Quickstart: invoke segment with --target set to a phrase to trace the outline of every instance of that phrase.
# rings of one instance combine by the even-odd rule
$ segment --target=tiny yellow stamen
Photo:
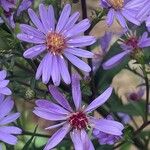
[[[48,33],[46,39],[46,44],[48,49],[51,53],[58,54],[62,54],[63,51],[66,46],[66,44],[65,40],[63,36],[57,33]]]
[[[122,8],[124,4],[124,0],[109,0],[109,2],[115,10],[116,8],[117,10]]]

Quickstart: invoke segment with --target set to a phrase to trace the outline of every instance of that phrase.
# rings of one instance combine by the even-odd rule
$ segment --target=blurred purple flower
[[[83,71],[89,72],[91,71],[91,67],[77,57],[92,58],[94,54],[79,47],[84,47],[93,44],[97,40],[92,36],[85,36],[81,35],[90,27],[90,22],[87,18],[81,21],[76,24],[76,23],[79,18],[79,12],[75,12],[70,17],[71,11],[71,7],[69,4],[65,5],[64,9],[63,9],[57,24],[55,28],[55,23],[54,12],[53,7],[50,5],[47,10],[43,4],[39,4],[39,8],[40,20],[32,9],[27,10],[32,21],[37,28],[37,29],[28,25],[22,24],[20,26],[22,33],[18,34],[17,36],[20,40],[36,44],[36,46],[32,47],[25,51],[24,56],[25,58],[29,58],[31,59],[39,55],[44,52],[46,53],[39,66],[36,73],[36,79],[38,79],[42,76],[43,83],[47,84],[52,76],[53,83],[58,86],[62,78],[66,84],[70,84],[71,80],[70,81],[70,76],[66,62],[64,57],[68,59],[71,63]]]
[[[21,134],[22,131],[18,127],[12,126],[7,125],[15,121],[20,115],[20,113],[11,113],[11,112],[13,108],[14,104],[13,99],[12,101],[11,97],[8,97],[5,99],[4,95],[0,94],[0,141],[4,142],[8,144],[15,145],[17,142],[17,137],[14,135],[18,134]]]
[[[137,37],[136,34],[137,33],[131,33],[126,35],[126,39],[124,40],[119,41],[121,42],[117,42],[119,43],[121,48],[122,48],[123,52],[120,53],[114,56],[105,62],[103,63],[103,67],[105,70],[110,69],[114,67],[120,63],[125,57],[129,55],[136,58],[137,54],[141,54],[142,53],[142,49],[150,46],[150,38],[148,37],[148,33],[146,32],[145,31],[141,37]]]
[[[0,0],[0,7],[1,5],[4,10],[4,14],[7,19],[9,25],[13,28],[15,28],[14,17],[14,11],[13,10],[16,6],[16,0]]]
[[[140,7],[141,9],[141,0],[129,0],[131,1],[127,0],[100,0],[100,6],[109,10],[107,16],[106,21],[108,25],[112,25],[112,22],[113,24],[115,18],[117,19],[120,24],[123,28],[126,28],[127,26],[126,20],[130,21],[131,22],[136,25],[140,25],[140,23],[136,18],[137,12],[138,14]]]
[[[57,121],[61,122],[55,125],[54,125],[47,128],[45,129],[53,129],[62,126],[58,131],[55,132],[49,140],[44,150],[48,150],[54,148],[57,144],[61,142],[66,135],[70,132],[70,135],[72,140],[74,144],[75,150],[83,149],[86,150],[94,150],[93,144],[92,143],[86,132],[87,131],[89,127],[94,128],[105,133],[106,133],[119,136],[122,135],[123,125],[120,123],[115,121],[103,119],[97,119],[91,116],[90,113],[103,104],[107,101],[110,96],[112,92],[112,88],[110,87],[103,92],[100,96],[90,103],[87,107],[83,106],[82,105],[81,97],[80,83],[78,75],[74,74],[72,77],[72,94],[75,107],[75,110],[73,110],[63,94],[61,94],[55,86],[51,85],[49,87],[50,92],[53,97],[57,102],[59,104],[56,104],[47,100],[37,100],[36,103],[37,106],[33,112],[38,116],[47,120],[53,121]]]
[[[93,131],[93,136],[98,139],[99,143],[102,145],[109,144],[107,145],[112,145],[116,143],[116,142],[122,138],[121,135],[115,135],[106,133],[94,128]],[[109,122],[109,120],[113,121],[114,120],[112,116],[110,115],[109,114],[106,118],[106,120],[108,120]]]
[[[128,100],[135,101],[136,101],[136,102],[141,100],[144,94],[145,90],[144,89],[140,87],[141,88],[139,88],[136,90],[132,92],[126,94]]]
[[[6,86],[9,84],[9,80],[5,80],[6,76],[7,76],[7,72],[5,70],[1,70],[3,71],[0,71],[0,94],[6,95],[10,95],[12,94],[11,90]]]
[[[26,10],[32,5],[33,1],[34,0],[23,0],[19,6],[17,12],[17,16],[19,16],[21,12],[24,12],[22,11]]]
[[[129,123],[131,119],[129,115],[125,113],[119,112],[117,113],[119,117],[120,117],[122,122],[125,124]]]
[[[94,56],[92,60],[93,66],[93,71],[96,71],[99,67],[100,66],[103,59],[103,58],[108,51],[109,49],[110,44],[112,37],[112,33],[110,32],[106,32],[103,37],[102,36],[99,40],[99,44],[101,47],[101,52],[99,49],[99,51],[94,53]]]

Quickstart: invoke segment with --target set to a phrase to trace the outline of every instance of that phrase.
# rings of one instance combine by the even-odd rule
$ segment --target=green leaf
[[[35,129],[32,136],[24,146],[22,150],[28,150],[31,143],[34,138],[38,125],[35,127]]]

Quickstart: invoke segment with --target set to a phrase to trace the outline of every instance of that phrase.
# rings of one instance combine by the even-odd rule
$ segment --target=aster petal
[[[122,14],[127,20],[136,25],[140,25],[140,24],[139,20],[132,16],[132,15],[129,10],[126,9],[122,11]]]
[[[17,138],[14,136],[0,131],[0,141],[2,141],[12,145],[15,145],[17,142]]]
[[[52,60],[53,58],[52,62],[52,73],[51,71],[52,80],[55,86],[59,86],[61,78],[60,73],[58,61],[58,58],[57,57],[59,56],[53,55],[53,56]]]
[[[35,46],[30,48],[25,51],[23,55],[25,58],[29,58],[29,59],[33,58],[37,56],[43,52],[45,51],[46,47],[46,45],[37,45]]]
[[[110,9],[107,15],[106,21],[109,26],[113,24],[115,14],[115,10],[114,9]]]
[[[63,9],[57,24],[56,28],[56,32],[59,32],[57,33],[61,32],[64,27],[68,21],[71,11],[71,7],[70,4],[66,4],[64,8]]]
[[[90,119],[90,121],[93,127],[97,129],[102,132],[113,135],[118,135],[118,136],[122,135],[122,131],[121,128],[122,130],[121,125],[119,129],[118,127],[118,122],[116,126],[115,125],[116,120],[114,123],[114,121],[102,119],[103,120],[99,119],[100,120],[94,119]],[[108,121],[110,122],[107,122]]]
[[[4,80],[6,78],[7,74],[8,73],[4,70],[0,71],[0,80]]]
[[[9,84],[9,80],[3,80],[1,81],[0,82],[0,88],[4,88],[5,87]]]
[[[75,148],[75,150],[84,150],[83,144],[81,138],[81,134],[80,130],[72,130],[74,131],[70,132],[70,135]]]
[[[68,111],[62,107],[54,103],[47,100],[41,99],[40,100],[36,100],[36,104],[38,107],[46,109],[55,113],[64,114],[69,114],[69,111]]]
[[[103,104],[108,100],[112,93],[113,88],[111,87],[110,87],[106,89],[101,95],[91,102],[85,110],[85,112],[90,113],[91,112]]]
[[[17,38],[23,41],[30,43],[41,44],[45,43],[45,40],[38,37],[35,37],[35,36],[22,33],[19,33],[17,36]]]
[[[73,111],[68,102],[62,93],[59,92],[58,88],[52,85],[49,85],[49,90],[54,99],[64,108],[70,111],[71,113]]]
[[[77,74],[73,74],[72,77],[72,95],[74,103],[77,111],[78,110],[81,108],[81,95],[80,82],[79,75]]]
[[[62,122],[58,124],[50,126],[44,129],[49,130],[54,129],[59,127],[62,126],[68,122],[65,121],[63,122]]]
[[[63,30],[64,33],[66,30],[70,30],[75,24],[79,18],[80,14],[79,12],[77,12],[73,13],[69,18],[68,21],[65,26]]]
[[[65,51],[64,53],[65,57],[67,57],[68,60],[74,65],[78,68],[86,72],[90,72],[91,70],[90,66],[83,61],[78,58],[75,56]]]
[[[67,119],[67,115],[59,114],[54,112],[54,113],[51,112],[43,108],[35,107],[35,110],[32,112],[39,117],[47,120],[54,121],[66,120]]]
[[[43,26],[44,27],[46,32],[48,32],[50,28],[49,27],[49,26],[47,22],[47,10],[44,4],[40,4],[39,7],[39,12],[40,16]]]
[[[127,27],[127,25],[124,17],[122,16],[121,12],[116,12],[116,16],[120,24],[123,28]]]
[[[89,19],[85,19],[81,21],[75,25],[69,30],[65,33],[66,38],[69,38],[74,36],[75,38],[75,36],[80,34],[86,31],[90,26],[90,20]]]
[[[96,42],[96,39],[92,36],[77,36],[79,37],[72,38],[69,40],[67,42],[68,47],[83,47],[91,45]]]
[[[9,134],[21,134],[22,131],[20,131],[22,130],[17,127],[13,126],[3,126],[1,127],[0,128],[0,132],[3,132]]]
[[[52,56],[49,52],[44,58],[43,68],[42,73],[42,79],[43,83],[47,84],[49,81],[51,76],[52,70]]]
[[[66,84],[70,84],[71,82],[70,75],[68,70],[67,65],[63,57],[60,57],[58,60],[60,73],[62,77],[62,78]]]
[[[9,95],[13,94],[12,93],[10,89],[6,87],[2,88],[0,88],[0,94]]]
[[[40,63],[37,69],[36,76],[37,81],[40,77],[41,77],[43,68],[44,66],[45,56]]]
[[[11,99],[11,97],[7,97],[0,105],[0,119],[1,119],[7,115],[8,114],[9,114],[12,109],[14,105],[14,103]]]
[[[47,19],[48,21],[47,22],[50,29],[50,31],[54,31],[55,27],[55,23],[54,10],[52,5],[49,5],[48,10]]]
[[[6,97],[2,94],[0,94],[0,104],[4,101],[4,97]]]
[[[92,52],[85,50],[77,48],[68,48],[64,50],[69,53],[70,53],[79,57],[89,58],[93,58],[94,54]]]
[[[147,40],[141,42],[137,45],[140,45],[138,46],[142,48],[149,47],[150,45],[150,38],[145,39]]]
[[[46,31],[45,31],[43,26],[41,22],[36,14],[32,9],[28,9],[28,13],[30,17],[30,18],[34,24],[41,32],[46,33]]]
[[[52,135],[52,137],[48,140],[48,144],[47,142],[45,149],[44,147],[44,150],[48,150],[53,148],[63,140],[63,139],[69,131],[70,129],[70,125],[67,124],[65,125]]]
[[[146,20],[146,27],[150,27],[150,16],[148,16]]]
[[[83,144],[84,150],[95,150],[95,149],[90,139],[89,138],[89,137],[86,132],[85,130],[81,130],[81,139]]]
[[[103,69],[108,70],[106,69],[110,69],[116,66],[121,62],[124,57],[130,53],[130,51],[124,51],[114,56],[105,62],[103,64]]]
[[[15,113],[11,114],[7,116],[0,120],[0,125],[5,125],[10,123],[13,122],[20,117],[20,113]]]
[[[44,40],[45,38],[45,36],[42,32],[35,28],[29,25],[23,24],[21,24],[20,27],[21,31],[26,34],[29,35],[34,36],[38,38],[40,38]]]
[[[140,38],[139,37],[139,41],[138,44],[142,43],[142,42],[147,40],[148,34],[147,32],[144,32]]]

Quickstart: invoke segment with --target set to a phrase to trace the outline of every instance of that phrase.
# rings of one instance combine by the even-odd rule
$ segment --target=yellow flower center
[[[53,32],[52,33],[48,33],[46,37],[46,44],[49,52],[53,53],[54,54],[62,54],[64,49],[66,48],[66,44],[65,40],[63,36],[57,33]]]
[[[112,6],[113,8],[117,10],[122,8],[124,3],[124,0],[109,0],[109,2]]]

